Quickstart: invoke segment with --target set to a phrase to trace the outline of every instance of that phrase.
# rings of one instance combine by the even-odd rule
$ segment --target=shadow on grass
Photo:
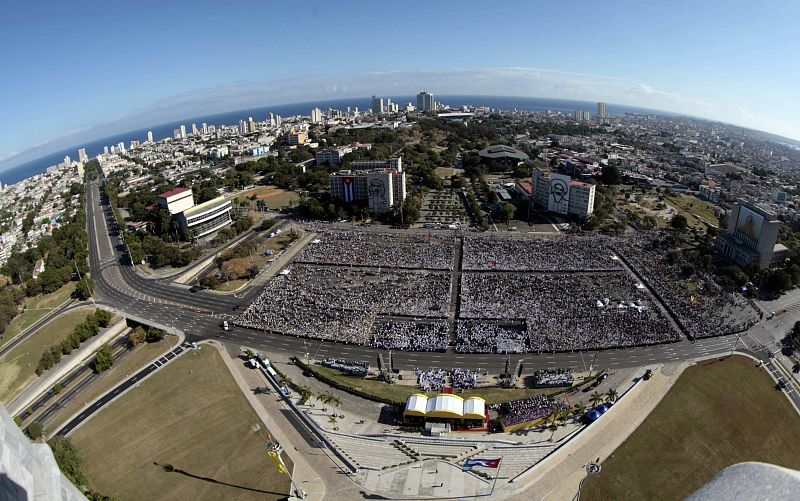
[[[212,483],[249,491],[282,496],[286,495],[286,493],[276,492],[258,489],[224,482],[208,477],[199,476],[177,468],[170,464],[164,464],[162,465],[154,461],[153,464],[162,468],[164,472],[177,473],[192,478]]]

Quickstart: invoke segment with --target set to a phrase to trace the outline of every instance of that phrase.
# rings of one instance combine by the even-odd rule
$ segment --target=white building
[[[602,119],[608,117],[607,110],[607,104],[604,102],[598,102],[597,105],[597,116]]]
[[[373,95],[372,98],[372,114],[381,114],[385,112],[384,101],[382,98],[378,98]]]
[[[343,156],[353,151],[352,146],[342,146],[338,147],[331,147],[322,149],[316,152],[316,165],[323,165],[327,164],[332,166],[340,164]]]
[[[169,210],[170,214],[173,215],[180,213],[194,206],[193,195],[192,190],[187,188],[175,188],[175,189],[162,193],[157,196],[157,204]]]
[[[230,214],[232,207],[231,202],[224,197],[221,196],[216,198],[189,208],[180,213],[178,217],[183,235],[199,238],[219,230],[231,224],[232,220]]]
[[[593,212],[596,187],[591,184],[573,180],[568,176],[557,174],[553,174],[544,169],[536,168],[532,171],[531,184],[531,202],[535,207],[564,216],[573,217],[582,221],[587,219]]]
[[[153,133],[151,130],[147,132],[147,140],[149,143],[153,143]]]
[[[87,156],[85,148],[82,148],[78,150],[78,161],[82,163],[86,163],[88,160],[88,156]]]
[[[406,174],[393,168],[379,168],[358,170],[351,167],[351,170],[340,171],[329,175],[330,189],[331,198],[345,201],[347,203],[362,202],[366,201],[370,209],[377,214],[388,212],[394,207],[403,203],[406,197]]]
[[[353,161],[350,166],[351,170],[360,170],[383,169],[393,169],[398,172],[402,172],[402,157],[397,157],[384,160],[373,160]]]
[[[311,110],[310,114],[311,122],[314,123],[321,123],[322,121],[322,113],[320,109],[319,108],[315,108]]]

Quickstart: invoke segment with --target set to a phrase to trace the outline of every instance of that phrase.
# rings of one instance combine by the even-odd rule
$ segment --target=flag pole
[[[497,471],[495,477],[493,481],[491,490],[489,494],[490,496],[493,494],[497,480],[499,476],[499,473],[502,462],[503,456],[501,456],[498,464]]]

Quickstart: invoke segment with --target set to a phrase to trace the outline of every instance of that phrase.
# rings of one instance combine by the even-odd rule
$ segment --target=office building
[[[200,204],[191,207],[181,212],[178,216],[182,234],[186,237],[199,238],[224,228],[232,223],[232,219],[230,214],[232,207],[232,203],[223,196],[221,196]]]
[[[546,169],[534,168],[531,177],[531,204],[536,208],[560,215],[574,218],[580,221],[584,221],[593,213],[596,187],[591,184],[573,180],[569,176],[553,173]]]
[[[436,105],[433,94],[428,92],[422,91],[417,96],[417,104],[416,108],[421,112],[436,111]]]
[[[590,113],[586,111],[580,110],[576,110],[574,115],[575,121],[581,124],[583,124],[588,123],[591,117]]]
[[[777,219],[776,215],[757,205],[740,200],[734,204],[728,214],[728,226],[727,233],[717,238],[715,248],[719,253],[740,266],[755,265],[760,268],[765,268],[785,262],[788,250],[785,246],[776,243],[781,222]]]
[[[64,158],[63,165],[66,167],[70,167],[72,163],[72,161],[70,157],[69,156],[65,156]]]
[[[180,128],[180,135],[181,139],[186,139],[187,135],[186,127],[185,125],[181,125]]]
[[[406,178],[404,173],[392,168],[356,169],[351,166],[351,170],[343,170],[329,175],[330,189],[331,198],[345,201],[346,203],[367,202],[369,209],[378,214],[388,212],[394,207],[403,203],[406,197]]]
[[[207,123],[202,123],[201,126],[201,131],[203,135],[208,134],[209,132]]]
[[[191,127],[192,133],[193,137],[194,136],[198,135],[198,129],[195,123],[192,123]]]
[[[78,150],[78,161],[82,163],[84,163],[88,161],[88,156],[87,156],[85,148],[82,148]]]
[[[322,121],[322,113],[320,109],[319,108],[315,108],[311,110],[310,117],[312,123],[321,123]]]
[[[120,154],[125,154],[126,150],[124,143],[125,142],[119,142],[117,145],[117,153]]]
[[[193,195],[192,190],[187,188],[175,188],[175,189],[162,193],[157,196],[157,204],[162,207],[168,209],[171,215],[174,215],[194,206]]]
[[[373,95],[372,98],[372,114],[381,114],[385,112],[384,105],[384,100]]]
[[[147,142],[152,143],[153,141],[153,133],[151,130],[147,132]]]
[[[776,203],[781,204],[786,203],[787,201],[788,196],[786,191],[778,190],[776,190],[774,198]]]
[[[109,148],[108,146],[104,146],[104,155],[108,155],[109,153]]]
[[[607,104],[604,102],[598,102],[597,105],[597,117],[603,119],[608,117],[607,110]]]
[[[303,132],[290,131],[287,135],[287,144],[291,146],[292,145],[302,145],[306,143],[307,137],[305,133]]]
[[[394,158],[390,158],[385,160],[369,160],[355,161],[351,162],[350,168],[353,170],[387,169],[392,169],[398,172],[403,172],[402,165],[402,157],[398,157]]]

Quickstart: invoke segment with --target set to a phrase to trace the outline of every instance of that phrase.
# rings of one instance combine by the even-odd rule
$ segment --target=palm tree
[[[330,403],[331,403],[332,399],[335,398],[330,392],[326,392],[319,395],[318,394],[318,398],[323,405],[323,411],[327,411],[326,407],[324,406]]]
[[[341,404],[341,400],[335,395],[331,394],[330,402],[334,407],[334,414],[336,414],[338,410],[338,408]]]
[[[572,410],[573,416],[576,421],[581,418],[586,411],[586,405],[580,402],[579,402],[574,405],[574,406]]]
[[[616,390],[612,388],[606,394],[606,401],[609,403],[613,403],[617,400],[619,396],[617,391]]]
[[[335,430],[339,429],[336,427],[337,419],[336,415],[332,415],[328,417],[328,420],[330,423],[334,428],[334,430]]]
[[[591,404],[594,406],[598,405],[603,402],[603,397],[596,391],[595,391],[591,394],[590,399]]]
[[[313,393],[309,386],[302,386],[300,389],[301,398],[300,403],[302,405],[306,404],[310,399],[313,395]]]
[[[548,431],[551,431],[551,437],[547,440],[552,442],[555,433],[562,425],[559,420],[558,412],[552,414],[546,418],[547,428]]]

